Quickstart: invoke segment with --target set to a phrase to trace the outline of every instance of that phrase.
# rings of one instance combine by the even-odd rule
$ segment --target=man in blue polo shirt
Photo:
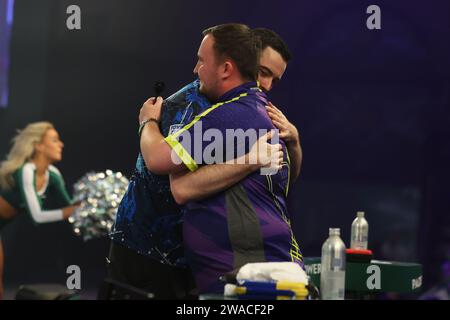
[[[218,280],[220,276],[249,262],[276,261],[289,261],[302,262],[302,258],[290,226],[290,217],[286,208],[286,201],[290,167],[285,144],[281,141],[284,158],[275,175],[262,175],[257,172],[251,174],[235,185],[215,195],[199,201],[192,201],[187,204],[184,219],[184,241],[190,266],[193,269],[200,292],[221,292],[224,286]],[[206,29],[199,51],[199,61],[195,69],[200,79],[200,91],[211,100],[219,102],[203,112],[187,125],[166,137],[167,144],[161,143],[161,135],[156,124],[151,123],[144,128],[141,148],[147,167],[152,171],[171,174],[172,193],[177,201],[177,181],[186,175],[185,168],[194,171],[208,162],[200,161],[196,150],[203,155],[208,147],[207,141],[197,139],[196,135],[201,135],[209,129],[217,130],[225,136],[228,129],[239,129],[246,131],[250,129],[267,130],[275,129],[266,110],[267,101],[264,93],[257,86],[255,80],[257,71],[251,63],[237,58],[246,40],[245,31],[236,26],[224,25]],[[222,153],[216,151],[215,160],[220,163],[237,157],[241,157],[250,151],[251,144],[247,143],[240,153],[235,148],[229,153],[229,144],[225,143],[225,153],[232,155],[228,158],[217,155]],[[156,103],[150,102],[141,109],[141,119],[157,114],[162,102],[160,98]],[[232,34],[242,32],[241,47],[235,51],[228,35],[231,28],[236,28]],[[184,167],[174,160],[169,145],[183,163]],[[251,57],[246,51],[243,56]],[[146,149],[154,150],[147,154]]]
[[[146,168],[141,152],[137,161],[135,173],[131,180],[129,188],[122,202],[117,215],[115,227],[111,235],[112,241],[110,260],[110,272],[114,279],[154,292],[161,298],[185,298],[187,290],[192,287],[189,272],[185,266],[181,235],[181,215],[179,209],[171,195],[168,176],[152,174]],[[178,189],[184,191],[177,193],[177,201],[181,203],[194,199],[201,198],[234,184],[253,171],[257,170],[262,164],[242,165],[219,165],[203,167],[177,180],[179,185]],[[187,124],[197,115],[212,105],[198,90],[199,84],[197,80],[165,100],[160,123],[161,132],[166,136]],[[275,82],[280,79],[290,58],[290,54],[282,39],[271,30],[259,28],[253,31],[263,42],[259,78],[262,89],[270,90]],[[280,137],[285,138],[291,157],[292,174],[291,180],[295,179],[300,170],[301,154],[298,133],[293,125],[289,123],[279,110],[272,106],[268,110],[274,121],[280,129]]]

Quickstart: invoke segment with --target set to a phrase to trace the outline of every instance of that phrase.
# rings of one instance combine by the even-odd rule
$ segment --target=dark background
[[[66,1],[44,0],[34,1],[16,0],[11,44],[10,105],[4,110],[0,109],[0,156],[4,159],[16,130],[33,121],[46,120],[54,123],[65,143],[64,160],[58,165],[70,189],[74,182],[88,171],[112,169],[130,175],[139,148],[136,134],[139,108],[152,93],[152,85],[157,79],[166,81],[165,97],[191,80],[203,28],[226,22],[242,22],[254,27],[272,28],[285,39],[294,56],[281,83],[270,94],[270,99],[285,112],[301,133],[304,158],[301,176],[290,192],[289,205],[295,216],[294,229],[305,256],[318,256],[329,227],[340,227],[343,240],[349,245],[350,226],[357,210],[364,210],[370,225],[369,245],[378,259],[422,262],[424,266],[424,286],[428,289],[440,280],[442,262],[449,259],[450,229],[450,141],[450,3],[446,1],[251,1],[222,1],[102,0]],[[102,279],[109,240],[102,239],[85,242],[74,236],[67,221],[35,227],[24,217],[19,217],[2,234],[6,256],[5,285],[36,282],[66,282],[65,268],[71,264],[80,265],[82,272],[82,287],[95,289]],[[382,30],[366,29],[366,9],[371,3],[381,6]],[[71,31],[66,28],[66,8],[72,4],[80,5],[82,29]]]

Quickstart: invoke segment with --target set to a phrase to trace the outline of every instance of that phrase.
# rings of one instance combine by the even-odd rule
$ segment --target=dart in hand
[[[154,84],[155,97],[157,98],[157,97],[161,96],[162,93],[165,87],[165,83],[161,81],[156,81]]]

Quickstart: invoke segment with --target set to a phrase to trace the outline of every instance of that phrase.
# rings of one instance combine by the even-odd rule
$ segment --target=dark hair
[[[272,48],[280,54],[286,63],[292,59],[292,55],[287,45],[279,35],[273,31],[269,29],[263,28],[256,28],[251,31],[261,40],[261,51],[268,47]]]
[[[256,81],[257,77],[261,47],[260,39],[253,33],[249,27],[243,24],[233,23],[229,23],[208,28],[202,32],[203,36],[210,34],[214,37],[214,48],[217,58],[222,60],[225,58],[229,58],[233,60],[242,76],[246,80]]]

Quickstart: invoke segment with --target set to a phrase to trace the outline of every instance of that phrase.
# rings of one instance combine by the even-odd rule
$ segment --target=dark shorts
[[[154,294],[156,299],[197,299],[195,287],[195,282],[190,269],[176,267],[161,263],[149,257],[139,254],[132,250],[113,241],[111,243],[108,265],[108,273],[110,278],[114,280]]]

